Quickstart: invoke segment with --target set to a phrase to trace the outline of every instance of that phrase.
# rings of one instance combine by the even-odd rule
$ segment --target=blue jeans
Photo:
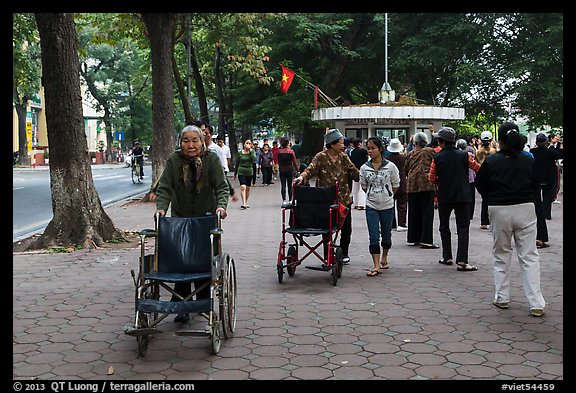
[[[376,210],[370,207],[366,207],[365,213],[366,215],[366,219],[369,235],[369,250],[370,254],[380,254],[380,244],[385,249],[390,249],[392,244],[391,232],[394,215],[394,207],[383,210]]]

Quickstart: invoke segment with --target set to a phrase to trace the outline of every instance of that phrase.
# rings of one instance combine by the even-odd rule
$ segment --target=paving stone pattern
[[[330,273],[303,268],[321,264],[314,255],[307,258],[291,278],[285,273],[283,284],[278,282],[275,266],[281,234],[281,199],[278,181],[273,186],[253,186],[249,209],[240,209],[241,202],[230,202],[228,219],[223,221],[223,247],[235,260],[237,271],[237,323],[234,337],[224,341],[218,355],[212,355],[209,339],[174,335],[177,326],[168,317],[160,327],[166,331],[152,338],[146,358],[138,358],[136,339],[123,333],[123,326],[133,324],[134,293],[130,269],[137,269],[140,247],[115,250],[81,250],[65,254],[30,253],[13,255],[13,378],[51,380],[93,379],[126,380],[457,380],[563,380],[563,204],[553,204],[552,221],[548,221],[551,248],[540,250],[542,291],[547,302],[546,315],[540,319],[530,316],[523,290],[519,266],[514,258],[512,265],[512,297],[509,310],[501,310],[491,305],[494,288],[491,265],[491,233],[479,226],[480,196],[470,228],[470,262],[480,269],[476,272],[458,272],[455,267],[438,264],[442,250],[426,250],[406,244],[406,232],[393,232],[393,244],[390,254],[390,269],[375,278],[365,276],[371,265],[364,211],[354,210],[350,265],[346,266],[336,286],[332,286]],[[153,227],[154,204],[124,203],[108,208],[107,212],[119,228],[133,231]],[[456,246],[455,222],[452,217],[453,253]],[[434,239],[440,244],[436,216]],[[192,319],[191,326],[202,325],[202,319]]]

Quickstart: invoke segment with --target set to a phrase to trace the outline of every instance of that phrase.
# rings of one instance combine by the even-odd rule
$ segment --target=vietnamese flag
[[[295,73],[282,65],[281,64],[282,70],[282,78],[280,84],[280,88],[283,93],[286,94],[294,78]]]

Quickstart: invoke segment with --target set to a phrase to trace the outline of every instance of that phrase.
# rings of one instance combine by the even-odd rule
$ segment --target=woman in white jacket
[[[392,223],[394,216],[394,194],[398,189],[400,185],[399,171],[395,164],[387,160],[383,156],[384,146],[382,140],[377,137],[372,137],[367,140],[366,146],[370,160],[361,167],[359,178],[360,185],[366,193],[366,208],[365,212],[369,235],[369,251],[373,260],[374,268],[366,275],[373,276],[380,274],[382,269],[388,269],[388,253],[392,244],[391,235]],[[382,252],[379,250],[382,245]]]

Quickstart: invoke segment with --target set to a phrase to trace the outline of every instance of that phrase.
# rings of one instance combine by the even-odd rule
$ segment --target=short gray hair
[[[413,137],[413,141],[414,145],[417,145],[422,147],[426,145],[428,143],[428,139],[427,135],[423,132],[416,132],[414,136]]]
[[[189,132],[193,132],[197,134],[201,141],[202,145],[201,151],[200,154],[202,156],[204,155],[207,149],[204,139],[204,134],[202,130],[197,126],[193,125],[187,125],[181,130],[180,135],[178,143],[180,145],[183,138],[185,134]]]
[[[468,145],[465,139],[458,139],[456,143],[456,147],[462,150],[466,150],[466,149]]]

